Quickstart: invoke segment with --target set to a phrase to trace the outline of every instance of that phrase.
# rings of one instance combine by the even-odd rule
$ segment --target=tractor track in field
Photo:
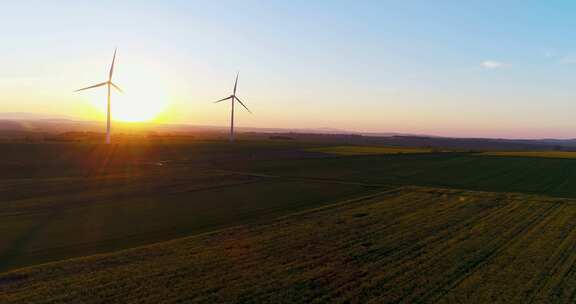
[[[527,298],[526,303],[534,303],[537,296],[548,284],[552,278],[556,277],[556,274],[560,272],[563,265],[566,265],[568,260],[576,258],[569,254],[576,251],[576,243],[570,236],[576,232],[576,222],[573,222],[570,227],[569,231],[563,237],[562,241],[559,245],[558,248],[564,249],[558,252],[558,257],[555,258],[549,267],[548,271],[542,271],[541,275],[531,284],[530,292],[526,296]],[[564,243],[569,243],[565,245]]]
[[[484,222],[492,218],[496,219],[503,216],[511,216],[521,206],[515,206],[508,204],[496,205],[473,217],[469,218],[462,222],[456,221],[448,225],[440,225],[441,230],[427,236],[420,240],[416,239],[405,242],[411,244],[406,247],[402,247],[400,251],[396,252],[391,256],[383,255],[375,259],[377,264],[392,270],[385,274],[379,279],[377,284],[367,288],[379,290],[381,285],[399,284],[398,279],[408,274],[412,274],[404,279],[404,283],[412,281],[417,274],[411,265],[406,263],[413,262],[417,259],[419,264],[426,264],[433,265],[435,257],[443,256],[454,248],[449,242],[457,235],[476,225]],[[422,249],[431,248],[436,254],[431,257],[422,256]],[[504,215],[502,214],[503,208],[509,209]],[[440,223],[433,222],[434,225],[439,225]],[[402,257],[398,260],[393,260],[398,257]],[[396,301],[402,302],[401,298]],[[432,247],[436,245],[440,247]]]
[[[463,230],[480,222],[484,219],[496,215],[499,210],[502,206],[495,206],[495,208],[490,208],[484,211],[480,216],[469,219],[463,222],[456,222],[449,226],[441,227],[442,229],[422,239],[417,238],[416,234],[408,237],[400,236],[396,236],[388,242],[396,244],[399,249],[392,248],[387,251],[381,252],[377,255],[370,258],[374,263],[374,267],[385,267],[392,270],[379,280],[377,285],[390,284],[399,277],[408,272],[406,262],[419,257],[423,248],[435,244],[448,242],[457,231]],[[364,241],[377,234],[400,227],[399,222],[402,218],[397,218],[396,223],[389,225],[383,229],[377,229],[364,234],[362,240]],[[344,296],[344,292],[355,287],[360,287],[363,282],[345,282],[343,285],[335,286],[339,296]],[[338,294],[322,300],[329,302],[338,298]],[[450,248],[445,245],[443,251]],[[399,260],[394,260],[399,257],[403,257]],[[409,214],[404,215],[409,217]]]
[[[107,302],[123,303],[127,302],[156,303],[162,299],[171,302],[262,302],[285,303],[296,302],[319,303],[345,302],[358,303],[407,303],[460,302],[468,300],[522,303],[543,300],[568,300],[572,296],[574,276],[575,242],[571,239],[576,232],[574,201],[499,193],[489,193],[416,187],[404,187],[353,199],[252,225],[234,227],[196,236],[119,252],[27,268],[0,275],[3,289],[0,293],[16,303],[42,302],[51,299],[66,303],[84,302],[88,303]]]
[[[504,240],[498,241],[490,251],[480,259],[474,262],[472,266],[465,272],[460,274],[456,274],[453,278],[451,278],[447,284],[434,290],[429,291],[417,300],[420,302],[438,302],[444,296],[472,274],[478,269],[489,262],[494,257],[505,250],[515,242],[517,241],[519,235],[523,235],[535,227],[541,222],[548,218],[553,212],[560,208],[561,204],[551,204],[544,212],[529,220],[526,224],[516,228]]]

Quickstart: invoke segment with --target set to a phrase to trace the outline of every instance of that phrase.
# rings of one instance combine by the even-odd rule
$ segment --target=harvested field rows
[[[322,303],[345,302],[405,303],[424,302],[460,303],[481,302],[573,302],[576,291],[576,273],[573,268],[576,258],[576,201],[524,195],[409,187],[292,215],[266,224],[240,226],[212,233],[106,255],[96,256],[37,266],[0,275],[0,303],[126,303],[229,302],[252,303],[309,302]]]

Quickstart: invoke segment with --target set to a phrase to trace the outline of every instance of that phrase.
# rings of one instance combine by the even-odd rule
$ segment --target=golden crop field
[[[335,146],[331,147],[327,147],[315,148],[308,149],[308,151],[319,152],[330,154],[341,155],[345,156],[348,155],[369,155],[392,154],[399,154],[422,153],[426,153],[435,152],[434,150],[425,148],[396,147],[371,146]]]
[[[576,261],[576,201],[518,194],[478,192],[415,187],[405,187],[292,215],[265,223],[240,226],[216,232],[119,252],[30,267],[0,275],[0,303],[263,303],[433,303],[482,303],[573,302],[576,291],[576,273],[573,268]]]
[[[576,152],[558,151],[515,151],[517,152],[509,151],[501,151],[499,152],[486,152],[480,153],[480,155],[489,156],[498,156],[521,157],[529,157],[550,158],[557,158],[572,159],[576,159]]]

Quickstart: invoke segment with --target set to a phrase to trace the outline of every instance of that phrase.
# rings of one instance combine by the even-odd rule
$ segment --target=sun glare
[[[111,111],[112,119],[116,121],[131,122],[141,122],[152,121],[165,110],[168,104],[168,95],[159,81],[148,79],[140,75],[136,76],[131,75],[130,77],[124,77],[113,81],[125,91],[121,93],[112,88],[111,105]],[[98,109],[98,111],[104,114],[106,113],[106,91],[104,87],[100,92],[96,92],[90,99],[91,104]]]
[[[138,122],[154,120],[166,107],[167,99],[166,94],[157,88],[146,87],[145,89],[139,92],[130,93],[128,90],[126,94],[117,94],[111,111],[115,120],[130,122]]]

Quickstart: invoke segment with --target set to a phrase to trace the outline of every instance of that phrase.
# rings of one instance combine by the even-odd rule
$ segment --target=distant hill
[[[239,127],[237,129],[241,136],[252,139],[269,139],[272,133],[275,138],[287,138],[311,141],[328,142],[364,145],[380,145],[410,147],[442,148],[468,150],[533,150],[576,151],[576,139],[538,139],[534,140],[518,139],[462,138],[444,137],[429,135],[406,134],[389,132],[358,132],[332,128],[296,128],[292,129]],[[42,133],[91,132],[102,133],[104,122],[86,121],[78,120],[63,116],[56,116],[25,113],[0,113],[0,136],[8,134],[13,136],[15,131],[23,132]],[[115,132],[131,134],[146,134],[151,132],[161,134],[183,134],[194,135],[198,133],[219,138],[229,131],[227,126],[213,126],[180,124],[138,123],[129,123],[115,122],[114,126]]]
[[[81,131],[100,131],[104,122],[88,121],[80,120],[64,116],[14,112],[15,113],[0,113],[0,130],[18,130],[58,132]],[[137,123],[132,123],[114,122],[115,129],[124,132],[140,132],[144,131],[173,132],[186,132],[207,131],[228,132],[229,126],[223,126],[196,125],[182,124],[165,124],[145,122]],[[335,135],[344,134],[362,135],[362,133],[333,128],[296,128],[292,129],[280,128],[267,128],[237,127],[238,132],[273,133],[283,133],[320,134],[331,134]],[[378,133],[377,136],[382,136],[403,135],[399,133]]]
[[[21,112],[0,112],[0,120],[34,120],[59,119],[74,120],[74,118],[69,116],[49,114],[41,114]]]

